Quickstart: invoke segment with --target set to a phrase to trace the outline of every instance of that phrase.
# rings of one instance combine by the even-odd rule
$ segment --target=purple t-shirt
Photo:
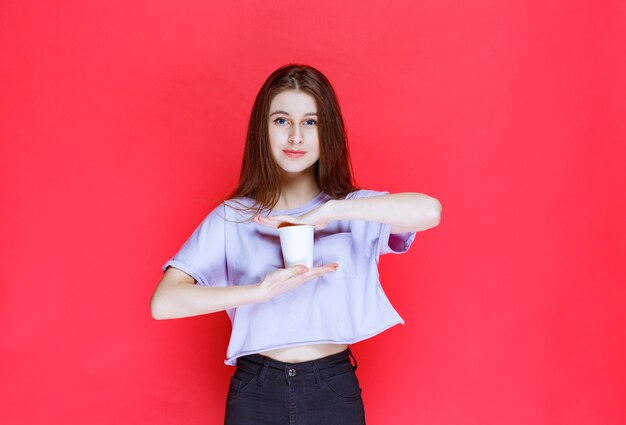
[[[404,321],[391,305],[380,284],[378,270],[378,259],[381,254],[407,252],[415,237],[415,233],[390,234],[391,224],[357,220],[330,222],[328,226],[314,233],[314,267],[338,262],[338,270],[308,281],[299,287],[281,294],[266,302],[250,304],[226,310],[233,326],[225,363],[235,366],[237,357],[278,348],[319,343],[351,344],[368,338]],[[163,265],[163,271],[170,265],[196,278],[198,285],[225,286],[258,284],[272,270],[285,267],[283,262],[278,230],[254,222],[234,223],[251,217],[251,212],[243,213],[232,208],[232,200],[217,205],[199,225],[172,259]],[[287,210],[273,210],[270,215],[288,215],[297,216],[319,207],[332,198],[322,192],[305,205]],[[345,199],[384,195],[390,193],[371,190],[359,190],[348,195]],[[250,206],[254,200],[247,198],[236,198],[239,203]]]

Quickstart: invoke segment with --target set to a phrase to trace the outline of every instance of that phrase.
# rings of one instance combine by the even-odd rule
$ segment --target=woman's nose
[[[291,130],[289,136],[289,142],[292,143],[303,143],[302,131],[301,130],[298,126],[294,126]]]

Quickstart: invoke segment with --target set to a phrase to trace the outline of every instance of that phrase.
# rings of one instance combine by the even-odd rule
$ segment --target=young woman
[[[304,424],[365,424],[365,417],[360,385],[355,373],[357,365],[348,345],[377,334],[403,321],[387,299],[379,282],[377,266],[380,254],[407,252],[416,233],[438,225],[442,208],[436,199],[420,193],[396,193],[360,189],[354,186],[342,116],[335,93],[326,77],[316,69],[302,65],[288,65],[280,68],[270,75],[258,93],[252,109],[239,183],[234,191],[208,214],[172,259],[163,266],[164,274],[154,293],[151,303],[152,315],[157,319],[186,317],[226,310],[232,322],[232,331],[225,363],[236,367],[230,382],[226,404],[225,425]],[[284,268],[277,228],[283,222],[315,225],[314,264],[309,270],[305,265]]]

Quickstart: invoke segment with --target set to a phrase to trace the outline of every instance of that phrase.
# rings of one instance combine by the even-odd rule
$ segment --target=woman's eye
[[[310,119],[305,122],[305,125],[309,126],[313,126],[317,124],[316,120]]]
[[[284,125],[287,124],[287,120],[286,120],[283,118],[278,118],[274,120],[274,122],[280,125]]]

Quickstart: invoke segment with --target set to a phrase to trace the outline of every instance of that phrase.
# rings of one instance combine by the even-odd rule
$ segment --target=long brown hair
[[[344,123],[336,94],[329,81],[321,72],[310,66],[298,64],[290,64],[281,67],[273,72],[264,83],[257,95],[251,111],[239,181],[236,187],[225,200],[241,197],[248,197],[256,201],[253,206],[242,208],[246,210],[254,209],[255,215],[273,208],[280,198],[280,168],[273,157],[270,149],[268,125],[270,103],[277,94],[286,90],[299,90],[309,94],[315,99],[319,123],[320,159],[313,165],[316,182],[320,190],[334,199],[342,199],[349,193],[359,189],[354,182]]]

